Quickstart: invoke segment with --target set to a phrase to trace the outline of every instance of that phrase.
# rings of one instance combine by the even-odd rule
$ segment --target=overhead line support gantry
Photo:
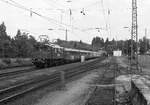
[[[132,71],[133,62],[133,58],[135,58],[136,64],[136,69],[139,70],[138,63],[138,29],[137,14],[137,0],[132,0],[132,20],[131,35],[131,54],[130,67]],[[136,44],[136,50],[134,53],[134,41]]]

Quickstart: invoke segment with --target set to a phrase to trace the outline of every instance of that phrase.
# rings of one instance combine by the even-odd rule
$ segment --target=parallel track
[[[9,71],[5,70],[7,71],[1,71],[0,74],[0,80],[1,78],[5,78],[9,79],[6,77],[10,76],[10,77],[20,74],[29,72],[37,70],[41,70],[40,69],[36,69],[36,68],[32,66],[33,67],[25,68],[21,68],[18,70],[13,70],[15,71],[7,70]]]
[[[43,77],[39,79],[34,80],[34,79],[30,81],[23,83],[13,86],[6,88],[0,90],[0,103],[3,103],[15,98],[15,97],[19,96],[36,89],[46,85],[52,84],[51,85],[62,82],[60,77],[61,73],[58,71],[55,72],[48,76]],[[98,58],[97,60],[90,62],[84,65],[78,66],[80,67],[73,68],[69,70],[63,70],[65,73],[65,77],[66,79],[70,79],[70,78],[78,75],[87,71],[89,71],[97,68],[101,65],[97,66],[99,65],[95,65],[101,61]],[[105,58],[101,58],[102,61]]]
[[[94,84],[93,86],[93,90],[89,96],[85,104],[83,105],[133,105],[129,100],[125,102],[120,104],[121,103],[117,103],[116,98],[116,92],[115,88],[116,89],[115,85],[111,85],[111,84],[115,84],[115,78],[120,75],[125,74],[129,73],[128,72],[127,69],[122,67],[120,68],[116,62],[117,61],[113,61],[116,59],[112,59],[109,65],[105,69],[102,74],[97,81],[94,87]],[[127,97],[125,97],[123,98],[128,99],[128,96],[125,96]]]
[[[21,67],[19,70],[18,68],[20,67],[18,67],[16,68],[17,70],[12,70],[12,72],[10,68],[9,70],[5,69],[0,71],[0,80],[5,79],[6,78],[7,80],[10,76],[10,78],[21,74],[30,72],[35,71],[42,70],[44,69],[38,69],[33,66],[30,67],[30,65],[28,69],[26,65],[24,69],[24,67]],[[14,68],[12,68],[14,69],[16,69]]]
[[[28,64],[30,65],[26,65],[14,66],[10,67],[2,68],[0,70],[4,70],[17,68],[26,67],[33,66],[33,64]]]
[[[112,100],[114,100],[114,95],[115,95],[114,91],[115,93],[115,88],[113,87],[108,87],[102,88],[104,87],[99,87],[95,85],[93,88],[93,90],[91,94],[90,95],[90,96],[86,102],[85,105],[114,105]],[[105,68],[105,69],[99,78],[99,79],[96,84],[103,85],[108,85],[114,83],[115,74],[114,73],[114,69],[116,69],[116,65],[111,63],[111,65],[109,64],[108,63],[108,67]],[[112,65],[115,67],[110,68],[108,68]],[[108,76],[110,72],[111,76]]]

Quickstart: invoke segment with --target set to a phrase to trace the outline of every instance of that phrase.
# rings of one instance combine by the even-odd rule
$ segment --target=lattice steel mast
[[[138,71],[138,31],[137,16],[137,0],[132,0],[132,20],[131,35],[131,62],[130,60],[131,67],[132,69],[133,58],[135,57],[136,64],[136,68]],[[134,53],[134,40],[136,43],[136,50]]]

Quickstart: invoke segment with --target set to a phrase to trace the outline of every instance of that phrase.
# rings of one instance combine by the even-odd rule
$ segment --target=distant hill
[[[92,50],[90,51],[95,50],[92,46],[92,45],[85,43],[81,41],[68,41],[57,39],[57,42],[54,42],[62,47],[72,48],[77,49],[88,50]]]

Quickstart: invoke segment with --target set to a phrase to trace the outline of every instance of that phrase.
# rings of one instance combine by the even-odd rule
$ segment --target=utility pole
[[[136,64],[136,68],[138,71],[138,31],[137,16],[137,0],[132,0],[132,20],[131,35],[131,56],[130,65],[130,69],[132,69],[133,58],[135,57]],[[134,52],[134,47],[133,49],[134,41],[136,42],[136,52]]]
[[[66,28],[67,29],[54,29],[50,28],[50,29],[47,30],[60,30],[65,31],[65,40],[68,41],[68,31],[71,31]]]
[[[146,40],[145,45],[146,43],[145,47],[146,53],[147,51],[147,28],[145,28],[145,42]]]
[[[66,28],[65,32],[66,31],[65,39],[67,42],[68,38],[68,30]]]

